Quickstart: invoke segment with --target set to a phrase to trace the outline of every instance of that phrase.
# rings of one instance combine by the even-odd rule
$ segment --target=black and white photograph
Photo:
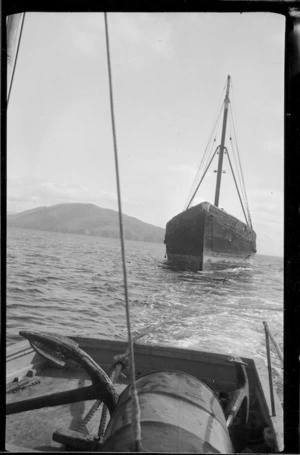
[[[6,207],[6,399],[5,442],[7,451],[101,452],[274,453],[284,451],[284,206],[285,82],[286,20],[284,15],[267,12],[93,12],[24,11],[6,17],[7,52]]]

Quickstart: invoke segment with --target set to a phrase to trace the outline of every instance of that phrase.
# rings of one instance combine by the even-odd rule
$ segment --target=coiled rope
[[[135,368],[133,344],[130,322],[130,316],[127,278],[125,252],[123,226],[121,201],[120,180],[119,172],[118,155],[117,141],[115,124],[114,103],[112,82],[111,61],[110,57],[109,34],[108,28],[107,13],[104,13],[106,44],[107,61],[109,84],[110,105],[114,152],[117,189],[120,236],[122,260],[124,287],[125,305],[128,336],[129,356],[131,371],[131,399],[132,403],[131,410],[131,425],[134,443],[134,451],[141,451],[141,436],[140,415],[140,411],[135,379]]]

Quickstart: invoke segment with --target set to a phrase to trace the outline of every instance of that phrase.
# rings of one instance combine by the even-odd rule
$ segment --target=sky
[[[183,210],[222,101],[227,75],[232,77],[232,91],[230,95],[252,222],[257,235],[257,249],[259,254],[283,256],[283,195],[284,55],[284,40],[285,20],[283,16],[265,13],[110,13],[108,19],[123,213],[164,228],[168,220]],[[118,210],[105,41],[104,18],[102,13],[27,13],[8,110],[7,145],[7,212],[18,212],[37,207],[69,202],[93,203],[104,208]],[[225,159],[221,187],[220,207],[244,220],[228,165]],[[198,192],[194,204],[205,200],[214,202],[217,161],[214,162]]]

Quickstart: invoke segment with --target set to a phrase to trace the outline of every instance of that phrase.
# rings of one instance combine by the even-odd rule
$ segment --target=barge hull
[[[166,252],[169,264],[176,267],[203,271],[217,268],[230,267],[234,265],[246,265],[256,251],[256,235],[253,229],[233,216],[222,210],[207,202],[203,202],[183,212],[176,216],[167,223],[165,240],[166,248]]]

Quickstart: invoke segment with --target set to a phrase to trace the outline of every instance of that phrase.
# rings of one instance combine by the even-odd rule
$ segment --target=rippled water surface
[[[153,325],[153,331],[146,335],[142,341],[150,343],[166,343],[176,346],[198,346],[201,350],[266,359],[263,320],[267,321],[279,345],[283,348],[283,258],[257,255],[251,264],[244,268],[233,268],[216,272],[182,272],[168,268],[164,257],[165,249],[163,244],[127,241],[125,245],[132,328],[137,333]],[[68,335],[77,335],[125,339],[127,335],[125,317],[123,275],[121,260],[120,240],[112,239],[10,228],[7,237],[7,341],[8,345],[20,340],[19,330],[30,329],[46,330]],[[280,395],[282,390],[282,374],[281,363],[274,354],[273,363],[277,389]],[[166,322],[156,330],[157,323]]]

